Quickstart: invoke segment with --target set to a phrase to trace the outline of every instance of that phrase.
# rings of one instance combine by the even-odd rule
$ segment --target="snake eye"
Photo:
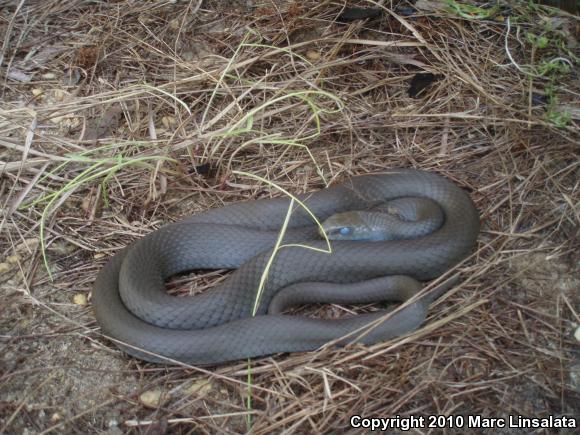
[[[352,230],[350,227],[342,227],[340,230],[340,234],[345,236],[350,234]]]

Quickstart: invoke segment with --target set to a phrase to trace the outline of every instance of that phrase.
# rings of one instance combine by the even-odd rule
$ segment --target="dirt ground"
[[[446,417],[441,427],[416,427],[410,433],[481,433],[481,428],[458,424],[472,416],[558,419],[580,417],[579,184],[578,17],[525,2],[499,2],[495,9],[483,2],[391,1],[367,18],[352,18],[340,2],[233,2],[162,1],[50,2],[3,2],[0,11],[2,39],[0,129],[0,433],[360,433],[349,417]],[[432,306],[424,326],[409,335],[371,346],[359,345],[264,358],[213,367],[150,364],[127,356],[101,334],[91,307],[91,291],[96,274],[114,252],[168,222],[222,204],[276,194],[274,189],[234,170],[258,175],[296,194],[316,190],[355,174],[371,173],[395,167],[410,167],[437,172],[453,180],[471,195],[481,215],[482,229],[474,254],[458,268],[463,280]],[[170,291],[185,297],[222,280],[220,273],[202,272],[173,280]],[[308,314],[329,317],[377,309],[377,305],[309,307]],[[494,428],[485,433],[576,433],[552,426],[548,428]],[[349,2],[349,6],[377,7],[373,2]]]

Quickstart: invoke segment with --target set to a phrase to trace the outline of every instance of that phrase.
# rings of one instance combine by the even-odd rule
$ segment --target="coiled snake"
[[[376,322],[385,311],[330,320],[278,314],[286,305],[313,301],[364,302],[380,300],[407,300],[422,288],[416,281],[436,278],[468,255],[475,243],[479,228],[478,214],[468,195],[449,181],[435,174],[412,170],[391,170],[387,173],[354,177],[345,183],[299,197],[321,221],[344,211],[367,209],[370,204],[408,197],[426,198],[437,204],[443,213],[443,223],[430,234],[403,240],[370,241],[332,240],[332,254],[293,246],[280,249],[271,265],[255,318],[252,311],[261,276],[268,261],[289,206],[289,199],[281,198],[242,202],[200,213],[160,228],[116,254],[99,273],[93,289],[93,305],[97,320],[104,334],[115,339],[119,346],[130,354],[149,361],[164,361],[155,354],[190,364],[207,365],[276,353],[313,350],[332,340],[341,345],[353,341],[370,344],[406,333],[418,327],[425,319],[428,305],[432,298],[423,298],[396,312],[383,323]],[[230,277],[215,288],[190,298],[172,297],[165,292],[164,279],[187,269],[237,268]],[[319,249],[327,248],[310,217],[301,207],[293,211],[284,243],[302,242]],[[373,322],[379,323],[364,333],[350,334]]]

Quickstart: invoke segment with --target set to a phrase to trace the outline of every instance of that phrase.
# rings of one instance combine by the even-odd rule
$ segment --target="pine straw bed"
[[[10,2],[0,11],[2,28],[1,189],[3,209],[0,240],[2,304],[1,326],[0,431],[12,432],[137,432],[252,433],[348,431],[349,416],[483,415],[489,417],[571,415],[579,413],[578,310],[578,135],[577,110],[578,82],[574,81],[576,18],[523,2],[477,19],[439,8],[409,12],[409,3],[393,1],[379,18],[338,24],[339,2],[310,2],[221,5],[217,2],[133,2],[121,0],[87,5],[80,1]],[[279,356],[208,369],[146,364],[123,355],[99,334],[88,300],[95,275],[112,253],[163,224],[198,211],[235,201],[268,196],[276,191],[239,171],[255,174],[295,193],[317,189],[351,175],[377,172],[392,167],[412,167],[444,174],[470,192],[480,211],[483,226],[476,253],[460,267],[464,280],[431,308],[429,321],[412,335],[374,345]],[[214,272],[173,280],[171,290],[182,294],[203,289],[223,278]],[[417,74],[432,73],[435,80],[414,98],[409,96],[411,81]],[[328,317],[377,308],[331,306],[309,310]],[[43,247],[52,282],[43,264]]]

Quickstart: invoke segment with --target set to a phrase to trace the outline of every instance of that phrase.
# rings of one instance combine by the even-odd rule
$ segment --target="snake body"
[[[242,202],[193,215],[179,222],[167,225],[130,245],[112,257],[98,275],[93,290],[93,306],[101,330],[129,354],[149,361],[162,362],[164,357],[190,364],[207,365],[276,353],[313,350],[334,339],[338,345],[354,341],[370,344],[403,334],[417,328],[425,318],[429,300],[418,300],[381,323],[375,322],[384,312],[327,320],[280,314],[282,307],[296,302],[333,300],[331,287],[337,291],[334,301],[366,302],[381,299],[405,300],[421,289],[416,280],[427,280],[437,277],[466,257],[474,246],[479,229],[478,214],[469,196],[453,183],[433,173],[401,169],[382,174],[353,177],[348,182],[299,197],[320,220],[351,210],[359,210],[371,203],[409,197],[425,198],[439,205],[445,218],[441,226],[430,234],[407,240],[369,241],[333,240],[331,254],[294,246],[279,249],[270,267],[265,287],[257,306],[256,316],[252,315],[257,289],[290,204],[289,199],[281,198]],[[190,298],[178,298],[166,294],[164,282],[167,277],[186,270],[216,268],[238,269],[217,287]],[[293,211],[284,243],[302,242],[321,250],[326,248],[326,242],[320,238],[310,216],[300,207]],[[357,336],[351,334],[372,322],[378,325]]]

